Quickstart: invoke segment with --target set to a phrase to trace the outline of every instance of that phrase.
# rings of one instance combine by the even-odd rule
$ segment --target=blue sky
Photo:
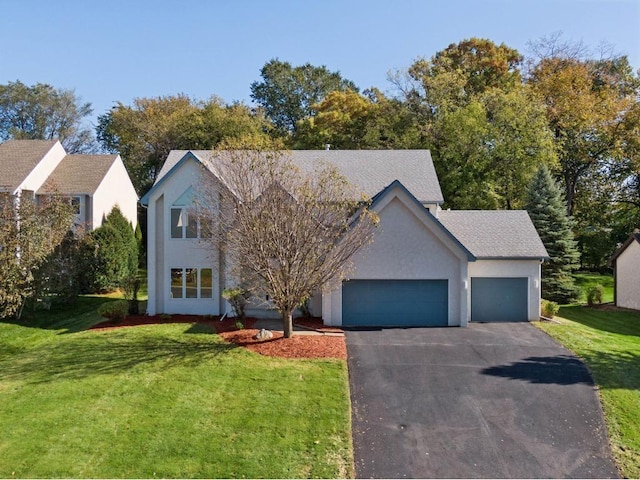
[[[0,0],[0,83],[19,80],[29,85],[40,82],[71,89],[95,107],[93,121],[118,101],[128,104],[135,98],[183,93],[202,100],[216,94],[228,102],[235,100],[250,102],[250,83],[260,79],[259,71],[266,61],[276,57],[296,65],[308,62],[337,70],[361,88],[375,86],[384,91],[393,90],[387,79],[387,71],[408,67],[417,57],[430,57],[450,44],[472,37],[485,37],[527,53],[527,42],[561,30],[566,40],[579,40],[594,48],[603,41],[612,44],[618,52],[628,55],[634,70],[640,69],[640,0],[446,0],[442,1],[396,0],[299,0],[181,0],[114,0],[104,1],[40,0]]]

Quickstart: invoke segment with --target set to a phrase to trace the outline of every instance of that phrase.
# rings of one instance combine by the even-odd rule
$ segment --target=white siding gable
[[[616,304],[620,307],[640,310],[640,243],[634,239],[621,254],[616,258]]]
[[[400,280],[425,279],[446,279],[448,283],[448,299],[449,325],[466,325],[467,317],[467,299],[463,289],[464,281],[467,277],[467,254],[444,231],[434,218],[427,213],[426,209],[410,198],[399,187],[387,194],[385,199],[376,206],[380,221],[372,243],[356,254],[353,260],[354,269],[348,279],[396,279]],[[324,295],[322,309],[325,322],[332,325],[342,325],[342,294],[340,288]]]
[[[41,188],[45,182],[63,159],[66,155],[66,153],[60,142],[56,142],[53,146],[44,156],[32,170],[14,192],[14,194],[22,190],[29,190],[34,192]]]
[[[138,197],[128,174],[119,155],[106,174],[93,195],[92,200],[92,229],[98,228],[102,223],[103,218],[110,212],[115,205],[119,207],[124,216],[131,222],[134,228],[137,226],[137,205]]]

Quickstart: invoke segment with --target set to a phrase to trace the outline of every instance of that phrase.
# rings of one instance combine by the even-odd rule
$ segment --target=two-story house
[[[346,178],[374,200],[371,207],[381,218],[372,244],[355,255],[353,272],[340,288],[316,293],[311,303],[313,314],[322,317],[327,325],[430,326],[464,326],[470,321],[525,321],[539,319],[541,263],[549,257],[526,211],[442,211],[443,198],[429,150],[407,150],[402,151],[291,151],[290,159],[304,171],[320,160],[335,165]],[[197,188],[204,180],[221,195],[231,195],[216,165],[217,153],[209,151],[171,151],[153,187],[140,201],[148,208],[148,313],[231,314],[231,308],[222,297],[222,292],[233,280],[227,271],[224,252],[205,247],[196,220],[189,215]],[[263,309],[252,313],[265,316],[274,313]]]
[[[122,161],[119,155],[68,155],[58,140],[10,140],[0,145],[0,191],[16,196],[28,194],[37,196],[58,193],[69,197],[75,209],[75,224],[91,230],[100,226],[104,218],[114,206],[118,205],[123,214],[135,227],[137,223],[137,205],[138,197]]]

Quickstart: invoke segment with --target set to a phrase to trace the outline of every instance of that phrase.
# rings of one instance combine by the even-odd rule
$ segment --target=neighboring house
[[[614,302],[616,306],[631,309],[640,310],[640,232],[634,231],[615,253],[611,259],[614,269]]]
[[[98,228],[114,206],[118,205],[123,214],[135,227],[137,223],[137,205],[138,197],[121,159],[119,155],[68,155],[58,140],[10,140],[0,145],[0,191],[16,195],[32,194],[37,196],[58,193],[69,197],[75,209],[74,223],[90,230]]]
[[[380,151],[291,151],[291,161],[308,172],[319,160],[334,164],[348,180],[374,199],[371,208],[378,213],[380,220],[373,242],[355,255],[353,272],[340,288],[315,295],[311,303],[313,314],[322,317],[327,325],[434,326],[464,326],[470,321],[523,321],[539,319],[541,263],[549,257],[526,211],[445,211],[440,208],[443,198],[429,150]],[[199,241],[199,228],[189,212],[198,183],[205,177],[223,195],[228,194],[216,168],[216,155],[209,151],[171,151],[153,187],[140,201],[148,207],[148,313],[224,314],[232,310],[221,297],[222,290],[232,281],[225,270],[226,261],[222,252],[209,253]],[[252,313],[266,315],[273,312],[264,310]]]

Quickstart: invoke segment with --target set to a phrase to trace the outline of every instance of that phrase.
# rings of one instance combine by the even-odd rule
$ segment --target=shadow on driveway
[[[485,368],[480,372],[486,375],[490,375],[507,378],[514,380],[522,380],[537,384],[555,384],[562,385],[583,384],[593,386],[593,381],[586,367],[578,358],[568,355],[559,355],[555,356],[535,357],[529,357],[517,362],[506,365],[494,366]]]

